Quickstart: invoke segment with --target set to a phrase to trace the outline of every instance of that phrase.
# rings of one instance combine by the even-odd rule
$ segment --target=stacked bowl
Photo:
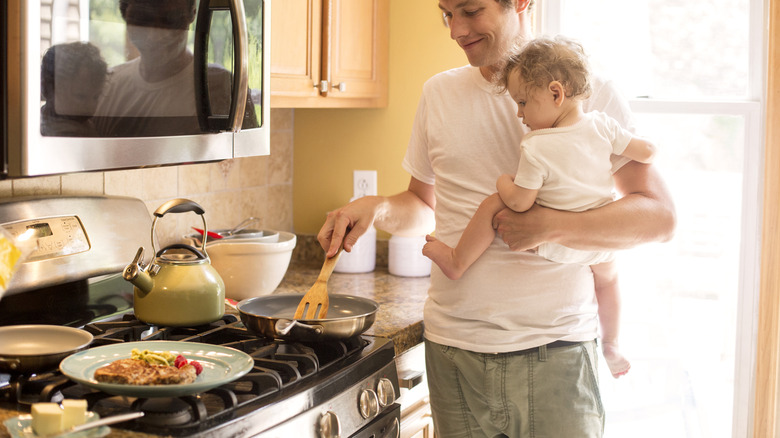
[[[271,294],[281,282],[289,266],[292,253],[297,241],[295,234],[282,231],[254,230],[249,229],[221,238],[207,238],[206,250],[212,265],[224,280],[226,297],[238,301],[248,298]],[[202,234],[191,234],[184,237],[186,243],[199,247]],[[227,234],[222,230],[214,230],[216,234]]]

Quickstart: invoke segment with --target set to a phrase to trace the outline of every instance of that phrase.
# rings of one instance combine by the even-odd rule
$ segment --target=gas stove
[[[55,368],[28,375],[0,374],[0,409],[28,413],[33,402],[87,399],[89,409],[103,416],[143,410],[144,417],[111,426],[130,433],[180,437],[362,437],[399,436],[400,407],[396,401],[399,390],[392,340],[363,335],[330,342],[297,342],[265,338],[246,330],[237,314],[227,313],[218,321],[194,327],[159,327],[136,319],[132,311],[132,285],[121,279],[122,267],[132,259],[132,253],[148,239],[148,234],[136,231],[117,238],[118,230],[146,230],[150,221],[144,203],[130,198],[90,197],[57,198],[50,200],[21,200],[15,203],[0,202],[0,227],[9,223],[36,226],[41,223],[67,221],[80,224],[82,228],[79,239],[88,243],[88,249],[70,253],[66,245],[40,245],[35,260],[22,266],[6,296],[0,299],[0,326],[26,324],[53,324],[80,328],[94,335],[89,348],[129,342],[162,340],[203,343],[236,349],[250,355],[254,361],[253,370],[233,381],[195,395],[141,398],[113,395],[75,383]],[[107,246],[120,255],[108,255]],[[113,212],[123,217],[114,221]],[[56,233],[43,239],[58,238]]]
[[[399,391],[392,342],[383,338],[359,336],[336,342],[301,343],[260,338],[245,329],[236,315],[227,314],[219,321],[199,327],[157,327],[148,325],[127,314],[121,320],[90,323],[82,327],[94,335],[90,348],[124,342],[158,340],[199,342],[233,348],[248,353],[254,360],[253,370],[237,380],[197,395],[168,398],[137,398],[112,395],[76,384],[56,370],[30,376],[0,375],[0,406],[27,410],[32,403],[43,401],[59,402],[66,398],[86,399],[90,410],[98,413],[101,417],[134,411],[144,411],[145,417],[114,426],[124,429],[151,434],[174,436],[268,436],[287,436],[284,431],[295,431],[298,436],[352,436],[376,421],[389,417],[388,432],[397,425],[398,406],[394,402]]]

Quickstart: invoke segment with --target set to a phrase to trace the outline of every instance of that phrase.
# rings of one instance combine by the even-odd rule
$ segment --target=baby
[[[482,203],[464,231],[456,247],[452,248],[430,235],[423,251],[450,279],[458,279],[492,243],[495,237],[492,221],[495,214],[507,207],[517,212],[524,212],[537,203],[545,207],[571,211],[582,211],[602,206],[614,200],[611,155],[619,155],[644,163],[651,163],[656,148],[647,141],[634,136],[605,114],[600,112],[584,113],[581,103],[591,92],[587,59],[580,44],[560,36],[536,38],[512,53],[498,79],[502,91],[507,91],[518,106],[518,116],[531,132],[525,135],[521,144],[521,156],[516,175],[501,175],[497,182],[497,191]],[[553,262],[589,265],[593,273],[602,335],[602,352],[613,376],[618,377],[628,372],[631,363],[620,353],[618,346],[619,316],[620,309],[617,276],[613,253],[577,250],[552,243],[544,243],[536,249],[537,254]]]
[[[98,48],[87,42],[73,42],[50,47],[43,56],[41,68],[41,93],[45,103],[41,109],[41,134],[47,136],[80,137],[96,136],[97,132],[91,120],[96,110],[99,99],[108,76],[107,64],[102,58]]]

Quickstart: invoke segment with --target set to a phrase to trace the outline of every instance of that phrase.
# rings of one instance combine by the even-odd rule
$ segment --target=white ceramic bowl
[[[207,244],[206,250],[213,266],[223,279],[226,289],[225,296],[238,301],[243,299],[270,294],[278,287],[288,269],[292,253],[297,241],[295,234],[287,232],[280,231],[274,240],[256,241],[237,239],[226,239]]]

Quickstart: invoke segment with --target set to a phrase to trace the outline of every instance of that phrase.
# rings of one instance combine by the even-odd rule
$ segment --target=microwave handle
[[[242,126],[248,93],[248,41],[243,0],[201,0],[195,28],[195,37],[194,70],[196,106],[201,129],[208,132],[227,131],[239,132]],[[228,117],[212,115],[210,110],[207,75],[208,63],[207,58],[209,33],[211,26],[212,12],[217,10],[229,10],[231,17],[234,52],[234,76],[232,87],[230,113]]]
[[[244,118],[246,107],[248,91],[248,38],[245,11],[244,9],[243,0],[230,0],[231,4],[231,15],[233,28],[234,50],[234,71],[238,72],[238,80],[234,80],[233,87],[233,98],[231,106],[231,111],[232,131],[236,132],[240,131]]]

